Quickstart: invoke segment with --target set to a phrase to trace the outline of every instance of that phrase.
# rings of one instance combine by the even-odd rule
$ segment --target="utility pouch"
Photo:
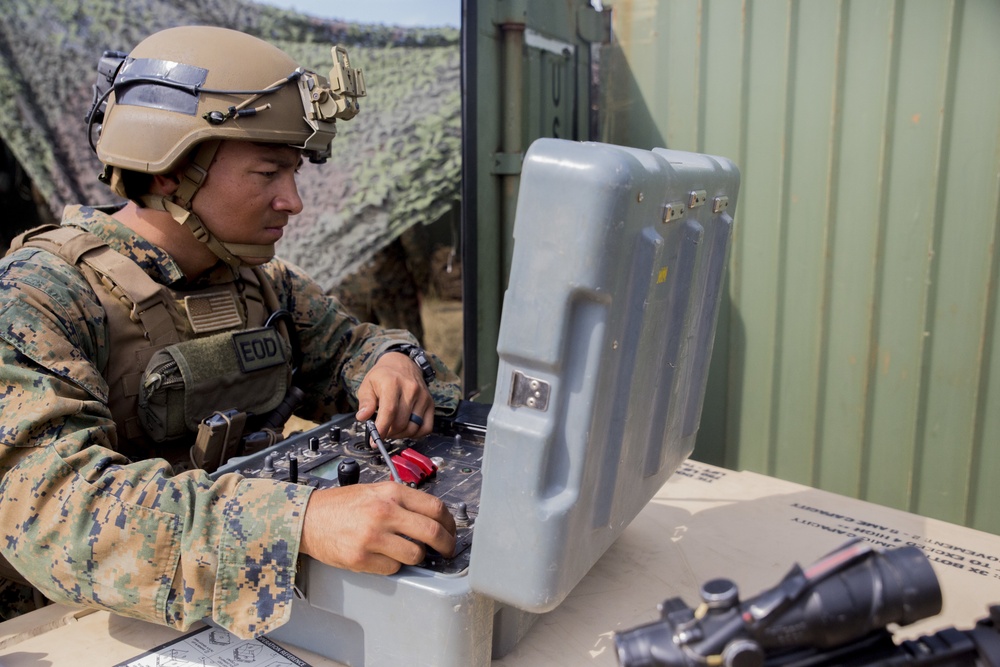
[[[234,410],[251,415],[263,415],[282,403],[291,382],[291,350],[289,344],[273,327],[255,329],[224,333],[171,345],[158,352],[152,357],[142,378],[138,401],[140,422],[147,435],[155,442],[164,442],[194,434],[205,419],[218,412]]]
[[[195,442],[190,451],[191,461],[193,466],[213,473],[218,467],[232,456],[238,453],[239,445],[246,421],[246,413],[235,410],[228,410],[224,412],[217,412],[202,421],[199,427]]]

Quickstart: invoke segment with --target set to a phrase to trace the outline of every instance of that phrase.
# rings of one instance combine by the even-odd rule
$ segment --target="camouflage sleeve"
[[[417,340],[407,331],[396,329],[383,329],[373,324],[359,322],[332,296],[325,294],[316,282],[307,277],[302,270],[287,262],[275,260],[266,265],[280,298],[294,317],[302,354],[302,361],[296,383],[306,391],[307,398],[300,415],[315,420],[324,420],[334,415],[357,410],[356,394],[366,374],[374,365],[381,353],[393,345],[404,342],[418,345]],[[460,379],[436,356],[431,355],[437,376],[430,389],[437,411],[446,414],[453,412],[461,395]]]
[[[31,254],[19,254],[21,262],[6,260],[0,266],[0,458],[0,551],[17,570],[52,600],[97,608],[182,629],[207,616],[243,638],[280,626],[289,616],[302,522],[310,488],[227,475],[214,482],[201,470],[175,474],[162,459],[131,462],[115,452],[114,426],[105,402],[107,389],[94,361],[105,354],[106,336],[101,312],[85,282],[68,266],[60,276],[50,260],[33,263]]]

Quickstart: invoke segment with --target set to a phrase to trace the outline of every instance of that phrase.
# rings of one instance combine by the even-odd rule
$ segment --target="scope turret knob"
[[[739,601],[738,587],[733,581],[725,578],[718,578],[707,581],[702,585],[700,593],[703,600],[710,610],[724,610],[729,609],[736,605]]]
[[[722,653],[723,665],[726,667],[761,667],[764,663],[765,655],[763,650],[759,644],[751,640],[745,639],[735,639],[726,646]]]
[[[345,486],[357,484],[360,478],[360,466],[354,458],[346,458],[339,463],[337,470],[338,481],[340,486]]]

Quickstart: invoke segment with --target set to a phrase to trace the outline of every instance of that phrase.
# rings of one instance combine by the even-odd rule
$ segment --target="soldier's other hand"
[[[359,408],[355,416],[358,421],[363,422],[375,415],[375,425],[382,438],[415,438],[429,434],[433,429],[434,404],[419,367],[404,353],[390,352],[383,355],[365,377],[357,393]]]
[[[452,555],[455,545],[455,522],[444,503],[434,496],[394,482],[382,482],[374,484],[361,484],[313,491],[307,506],[301,540],[300,551],[332,566],[359,572],[394,574],[403,564],[416,565],[424,559],[426,545],[446,556]]]

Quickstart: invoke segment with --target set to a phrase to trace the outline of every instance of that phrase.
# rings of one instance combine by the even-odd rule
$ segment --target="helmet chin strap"
[[[220,144],[219,140],[204,142],[198,146],[183,174],[177,190],[172,196],[146,195],[141,198],[142,202],[150,208],[168,213],[179,224],[187,228],[197,240],[203,243],[220,259],[228,265],[234,268],[249,266],[241,257],[272,259],[275,254],[275,244],[242,244],[222,242],[213,235],[191,208],[191,202],[207,176],[209,167]],[[114,181],[121,181],[113,177],[112,187],[117,191]]]
[[[275,244],[262,245],[223,243],[210,233],[198,216],[191,211],[163,196],[147,195],[142,198],[143,203],[153,209],[167,212],[177,222],[188,229],[197,240],[205,244],[217,257],[230,266],[234,268],[249,266],[241,257],[249,257],[271,259],[275,253]]]

